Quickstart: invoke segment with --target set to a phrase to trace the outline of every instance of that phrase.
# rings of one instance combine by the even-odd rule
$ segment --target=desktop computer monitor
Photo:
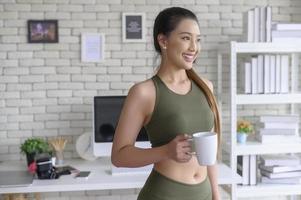
[[[126,96],[95,96],[93,104],[93,152],[95,156],[110,156],[111,154],[112,143],[115,131],[119,118],[122,107]],[[146,131],[143,127],[139,132],[135,146],[142,147],[150,147],[150,143],[147,136]]]

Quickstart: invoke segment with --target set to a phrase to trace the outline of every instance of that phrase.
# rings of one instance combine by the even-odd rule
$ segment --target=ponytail
[[[196,83],[199,88],[203,91],[206,97],[208,103],[214,115],[214,132],[216,132],[218,137],[218,151],[221,143],[221,127],[220,114],[218,109],[218,105],[215,97],[213,93],[204,80],[200,77],[197,74],[193,69],[189,70],[186,70],[188,77]]]

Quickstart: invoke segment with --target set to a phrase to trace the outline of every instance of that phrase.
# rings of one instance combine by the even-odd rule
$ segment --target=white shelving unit
[[[222,89],[222,69],[223,65],[222,62],[224,53],[230,55],[230,67],[229,92],[227,97],[230,105],[230,141],[227,141],[225,146],[230,154],[230,165],[233,174],[236,173],[237,167],[237,155],[256,155],[267,154],[290,153],[301,153],[301,143],[297,142],[293,144],[264,144],[255,141],[244,144],[237,144],[236,139],[237,109],[237,105],[242,105],[287,104],[291,105],[291,113],[294,113],[294,104],[298,104],[301,103],[301,92],[297,93],[298,67],[298,54],[301,53],[301,43],[256,43],[232,42],[230,44],[222,46],[218,54],[218,95],[220,102],[220,106],[224,95]],[[291,89],[289,94],[237,94],[237,59],[240,54],[259,54],[261,53],[283,53],[291,55],[291,66],[290,83]],[[297,185],[265,184],[257,183],[257,185],[248,186],[232,185],[231,190],[231,199],[235,200],[241,197],[255,197],[281,195],[301,195],[301,184]]]

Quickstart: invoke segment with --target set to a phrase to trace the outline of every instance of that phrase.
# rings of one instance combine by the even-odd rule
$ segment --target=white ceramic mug
[[[193,143],[194,148],[199,164],[204,166],[205,165],[214,165],[216,161],[217,155],[217,144],[218,146],[217,134],[214,132],[198,132],[193,134],[192,135],[192,139],[189,140],[193,142]]]

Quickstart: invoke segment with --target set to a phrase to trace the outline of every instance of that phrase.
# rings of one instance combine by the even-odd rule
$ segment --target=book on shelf
[[[293,166],[300,165],[300,158],[294,154],[292,155],[281,154],[281,155],[270,154],[268,155],[261,155],[259,159],[261,164],[265,166],[272,166],[276,165],[281,166]]]
[[[276,55],[276,72],[275,70],[276,74],[275,72],[276,76],[275,79],[276,85],[275,83],[276,87],[275,85],[276,89],[276,93],[280,93],[280,89],[281,73],[281,59],[280,55]]]
[[[263,55],[258,55],[257,60],[257,93],[262,94],[264,91],[264,62],[263,57],[264,59]]]
[[[255,7],[254,10],[254,42],[260,42],[260,9],[259,7]]]
[[[295,123],[299,123],[299,115],[295,114],[290,114],[288,115],[285,114],[281,115],[262,115],[259,117],[259,121],[262,122],[282,122]]]
[[[264,122],[259,122],[259,124],[258,124],[260,128],[269,129],[274,129],[278,128],[279,129],[297,129],[299,128],[298,123],[292,122],[266,122],[262,123]]]
[[[263,170],[260,170],[261,175],[265,176],[272,179],[277,178],[286,178],[297,177],[301,177],[301,171],[286,172],[278,173],[274,173]]]
[[[252,90],[251,85],[251,63],[247,63],[249,62],[245,63],[244,64],[244,74],[243,72],[244,76],[243,78],[244,82],[244,90],[245,94],[251,94]]]
[[[301,43],[301,37],[275,37],[277,38],[272,38],[272,42],[285,43],[294,43],[292,44],[297,43]]]
[[[270,92],[270,55],[265,54],[264,57],[264,94],[269,94]]]
[[[238,156],[237,159],[237,173],[242,176],[242,184],[245,185],[249,185],[249,155],[244,155],[242,156]]]
[[[260,7],[259,10],[260,8],[259,12],[260,10],[259,16],[260,14],[260,30],[259,28],[260,36],[260,42],[266,42],[266,7]]]
[[[298,132],[298,130],[294,129],[265,129],[261,128],[259,131],[259,134],[262,135],[296,135]]]
[[[270,91],[271,93],[275,93],[276,91],[276,56],[274,55],[270,55]]]
[[[301,184],[301,177],[284,178],[276,178],[272,179],[267,177],[262,176],[264,177],[261,177],[261,181],[262,183],[271,184]]]
[[[281,81],[280,88],[280,92],[283,93],[288,93],[289,91],[289,56],[287,55],[281,55],[281,78],[280,83]]]
[[[263,144],[269,144],[286,143],[295,143],[300,141],[300,140],[299,136],[295,135],[262,135],[256,134],[255,139]]]
[[[271,38],[272,22],[272,10],[270,6],[267,6],[266,9],[266,42],[271,42]]]
[[[295,31],[299,31],[297,30],[301,31],[301,24],[293,23],[276,23],[272,25],[272,29],[274,30],[283,31],[290,31],[288,30]]]
[[[251,76],[252,80],[251,82],[252,94],[257,94],[258,92],[257,81],[258,83],[257,74],[258,72],[257,71],[258,67],[257,66],[258,61],[257,63],[257,57],[252,57],[251,60],[251,73],[252,71]]]
[[[264,170],[268,172],[275,173],[288,172],[297,171],[301,171],[301,165],[299,164],[300,165],[286,166],[280,166],[276,165],[270,166],[266,166],[262,164],[260,164],[258,165],[259,169]]]
[[[287,30],[289,31],[283,30],[279,31],[277,30],[272,30],[272,38],[283,37],[294,37],[296,38],[301,37],[301,30],[297,31],[299,30],[294,31],[296,30]]]
[[[272,40],[272,42],[291,42],[295,43],[297,42],[301,42],[301,30],[272,30],[271,36]],[[273,26],[277,26],[277,23],[276,25]]]
[[[255,155],[249,155],[249,184],[252,185],[256,185],[257,181],[257,156]]]
[[[243,14],[243,35],[245,36],[244,41],[250,42],[254,42],[254,10],[252,9]]]

